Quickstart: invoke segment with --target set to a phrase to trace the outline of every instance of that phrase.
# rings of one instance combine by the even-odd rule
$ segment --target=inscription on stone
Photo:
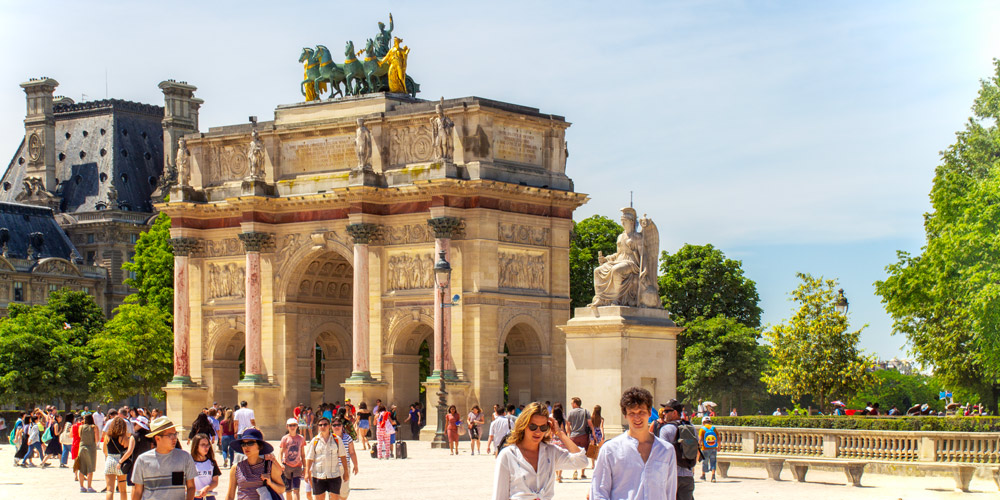
[[[292,173],[299,173],[352,168],[357,162],[353,136],[340,136],[317,138],[286,142],[282,144],[282,155],[284,162]]]
[[[504,124],[497,124],[494,129],[494,138],[495,158],[504,160],[540,166],[542,165],[542,149],[544,142],[544,138],[541,132]]]

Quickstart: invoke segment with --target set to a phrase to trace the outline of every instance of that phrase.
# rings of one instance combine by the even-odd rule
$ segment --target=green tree
[[[893,332],[905,335],[914,355],[922,364],[931,366],[942,382],[981,394],[989,407],[1000,412],[1000,241],[996,237],[1000,228],[1000,60],[994,59],[994,75],[982,81],[980,91],[972,106],[972,116],[956,135],[956,142],[941,153],[941,163],[936,169],[930,196],[932,211],[925,215],[926,240],[919,256],[898,252],[898,262],[887,266],[888,279],[876,282],[876,292],[894,320]]]
[[[726,258],[722,252],[710,244],[702,245],[685,244],[674,255],[665,251],[661,252],[659,283],[661,298],[665,308],[671,312],[672,319],[681,327],[699,317],[711,318],[721,314],[752,328],[759,328],[762,311],[758,305],[759,299],[755,282],[744,276],[741,261]]]
[[[677,388],[689,398],[714,399],[725,408],[736,407],[746,412],[749,402],[766,391],[760,379],[766,365],[767,348],[758,343],[761,336],[760,331],[742,324],[735,319],[720,315],[710,319],[698,318],[688,323],[683,335],[689,339],[689,344],[678,364],[678,370],[683,377],[683,384]]]
[[[60,399],[68,405],[89,399],[89,384],[93,376],[92,367],[93,356],[88,344],[91,338],[102,326],[104,319],[101,310],[88,294],[67,289],[51,292],[48,303],[31,306],[10,304],[7,318],[0,320],[0,372],[5,373],[0,379],[0,400],[25,405]]]
[[[137,290],[132,296],[141,305],[152,305],[172,317],[173,305],[173,252],[170,243],[170,217],[160,212],[149,230],[141,234],[134,247],[135,255],[131,262],[124,263],[122,267],[125,271],[133,274],[134,278],[126,278],[125,284]]]
[[[858,346],[861,330],[849,332],[847,316],[835,310],[837,281],[815,278],[808,274],[797,273],[802,282],[792,293],[792,300],[798,305],[798,309],[789,321],[765,332],[764,336],[771,346],[768,367],[762,378],[771,393],[790,395],[794,400],[810,394],[821,408],[827,407],[831,398],[848,399],[873,380],[873,375],[867,369],[874,364],[874,359],[863,355]]]
[[[593,273],[598,264],[598,254],[610,255],[617,251],[617,238],[624,230],[621,225],[606,217],[595,215],[574,224],[569,253],[570,267],[570,284],[571,308],[587,306],[593,299],[594,295]]]
[[[913,405],[928,403],[936,410],[940,411],[944,409],[944,405],[938,398],[939,388],[932,377],[920,374],[907,375],[892,369],[874,371],[873,381],[858,392],[856,396],[848,401],[848,406],[852,408],[863,408],[866,402],[878,402],[883,414],[894,406],[904,413]]]
[[[169,318],[163,311],[151,304],[139,304],[130,296],[126,303],[116,309],[116,315],[105,324],[105,328],[91,340],[91,346],[95,355],[94,365],[95,375],[91,388],[93,393],[105,401],[113,401],[137,395],[162,399],[163,395],[162,387],[171,380],[173,373],[173,338]]]

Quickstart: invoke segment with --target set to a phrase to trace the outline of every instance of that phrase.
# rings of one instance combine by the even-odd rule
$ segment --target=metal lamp
[[[437,428],[431,444],[431,448],[444,448],[448,447],[445,434],[447,403],[447,394],[445,386],[444,366],[444,333],[445,291],[450,284],[451,267],[445,256],[445,251],[441,250],[437,261],[434,266],[434,270],[437,287],[437,292],[440,296],[441,309],[438,322],[435,326],[440,334],[438,337],[441,341],[437,342],[438,357],[441,361],[441,365],[436,372],[439,382],[437,410]]]

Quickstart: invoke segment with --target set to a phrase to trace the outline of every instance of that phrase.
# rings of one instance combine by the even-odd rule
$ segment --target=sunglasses
[[[246,447],[252,446],[257,444],[257,442],[255,441],[241,441],[241,446],[245,448]]]
[[[319,423],[318,426],[321,427],[326,427],[330,425],[331,424],[325,423]]]
[[[540,426],[536,424],[530,423],[526,427],[531,431],[537,431],[546,432],[550,429],[550,425],[548,424],[544,424]]]
[[[342,427],[342,424],[338,423],[334,423],[336,424],[332,424],[332,427]]]
[[[288,424],[288,427],[298,427],[298,425],[296,424]]]
[[[162,434],[162,437],[169,439],[175,439],[179,436],[178,435],[177,433],[171,433],[167,434]]]

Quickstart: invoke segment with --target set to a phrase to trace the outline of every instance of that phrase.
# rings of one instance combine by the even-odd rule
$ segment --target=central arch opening
[[[503,346],[504,398],[508,404],[521,405],[526,405],[540,397],[543,391],[544,378],[542,372],[544,365],[544,355],[538,333],[529,325],[525,323],[519,323],[511,328],[505,339]]]

